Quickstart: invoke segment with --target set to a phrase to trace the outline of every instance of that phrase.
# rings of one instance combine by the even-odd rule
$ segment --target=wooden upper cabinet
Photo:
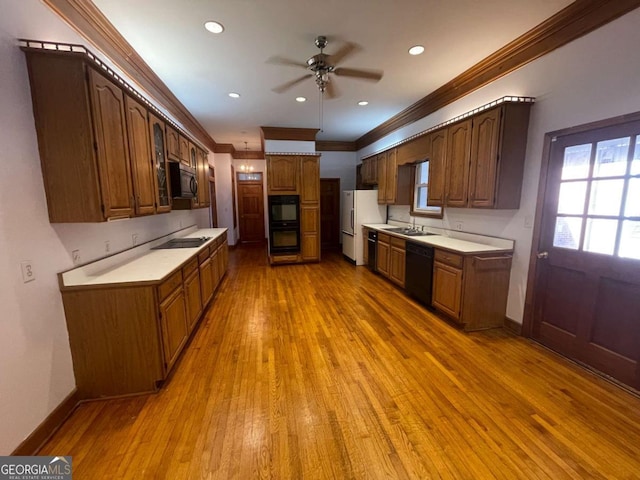
[[[519,209],[527,138],[530,104],[506,103],[498,107],[475,116],[473,120],[470,171],[469,198],[469,206],[478,208]]]
[[[378,204],[386,204],[387,202],[386,198],[387,180],[387,169],[386,167],[387,161],[386,152],[381,154],[377,155],[376,159],[377,169],[378,196]]]
[[[189,143],[188,139],[181,135],[179,135],[179,156],[180,162],[187,166],[191,166]]]
[[[402,165],[418,163],[426,160],[430,157],[431,151],[431,142],[430,135],[426,134],[418,137],[408,142],[402,144],[397,147],[397,165]]]
[[[210,204],[209,177],[209,167],[207,153],[199,148],[196,147],[197,166],[199,187],[198,188],[198,202],[200,207],[208,207]]]
[[[443,128],[433,132],[428,135],[430,156],[429,157],[429,173],[428,177],[429,181],[427,194],[428,194],[427,204],[431,206],[443,206],[445,202],[446,174],[446,164],[448,129]]]
[[[299,162],[299,156],[270,156],[267,160],[267,173],[268,193],[283,194],[298,194]]]
[[[483,113],[473,119],[473,126],[471,156],[471,176],[469,193],[470,205],[478,207],[493,207],[496,181],[496,175],[501,109],[494,109]]]
[[[301,178],[300,201],[302,204],[309,203],[318,203],[320,200],[320,184],[319,180],[320,176],[319,169],[319,158],[314,156],[303,156],[301,160]]]
[[[173,161],[180,162],[180,137],[178,133],[175,129],[168,125],[166,125],[166,132],[167,154],[169,159]]]
[[[128,137],[133,183],[135,211],[136,215],[143,215],[154,214],[156,210],[156,183],[149,131],[148,113],[146,107],[127,95],[125,100]]]
[[[99,174],[105,218],[130,217],[133,213],[130,162],[125,115],[125,101],[123,92],[117,85],[93,69],[89,67],[90,89],[95,139],[100,176]],[[78,203],[84,200],[78,197]]]
[[[397,188],[398,170],[396,153],[397,153],[396,149],[391,149],[386,152],[386,161],[385,165],[386,171],[385,199],[385,203],[390,204],[395,204],[396,200]]]
[[[370,157],[362,161],[361,173],[362,179],[362,183],[365,185],[376,185],[378,182],[378,175],[377,171],[378,163],[377,157]]]
[[[463,207],[467,206],[470,163],[471,127],[471,118],[448,127],[447,157],[446,180],[446,206],[459,207]]]
[[[157,214],[171,211],[171,203],[170,184],[168,180],[168,173],[165,123],[151,112],[149,112],[149,133],[151,145],[151,151],[155,181],[156,207]]]
[[[378,172],[378,204],[386,204],[409,205],[411,201],[412,188],[411,173],[411,166],[407,165],[403,166],[397,166],[397,150],[393,148],[382,153],[377,156],[378,162],[377,168]]]

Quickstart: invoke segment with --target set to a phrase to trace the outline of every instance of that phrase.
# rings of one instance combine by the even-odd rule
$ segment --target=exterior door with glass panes
[[[635,388],[640,388],[640,121],[562,136],[552,139],[542,218],[533,307],[532,337],[563,354],[582,362]]]

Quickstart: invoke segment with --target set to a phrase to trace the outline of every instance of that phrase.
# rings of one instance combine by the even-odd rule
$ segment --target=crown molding
[[[233,144],[225,144],[217,143],[215,153],[224,153],[231,154],[233,159],[264,159],[264,150],[255,151],[257,150],[236,150]]]
[[[231,144],[227,144],[217,143],[216,146],[215,153],[225,153],[232,154],[232,155],[236,152],[235,147]]]
[[[216,143],[208,133],[177,98],[104,15],[91,1],[81,0],[42,0],[47,6],[105,55],[148,94],[162,104],[179,123],[212,151],[216,151]]]
[[[340,151],[353,152],[357,151],[356,147],[356,143],[352,141],[316,141],[316,151]]]
[[[316,141],[316,136],[320,129],[308,128],[297,128],[273,127],[261,126],[262,136],[263,140],[279,140],[302,141]]]
[[[608,23],[640,6],[640,0],[576,0],[565,8],[489,56],[417,102],[358,138],[355,143],[358,151],[396,130],[430,114],[540,57]]]

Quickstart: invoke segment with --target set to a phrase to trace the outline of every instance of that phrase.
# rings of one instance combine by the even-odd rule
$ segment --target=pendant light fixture
[[[245,146],[244,159],[244,163],[239,166],[239,169],[243,172],[248,173],[253,171],[253,166],[249,165],[248,160],[248,155],[249,157],[248,150],[248,142],[244,140]]]

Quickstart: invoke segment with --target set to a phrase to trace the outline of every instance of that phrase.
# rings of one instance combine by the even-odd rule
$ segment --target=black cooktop
[[[196,248],[202,245],[212,237],[198,237],[196,238],[179,238],[173,239],[165,243],[158,246],[152,248],[153,250],[158,249],[190,248]]]

